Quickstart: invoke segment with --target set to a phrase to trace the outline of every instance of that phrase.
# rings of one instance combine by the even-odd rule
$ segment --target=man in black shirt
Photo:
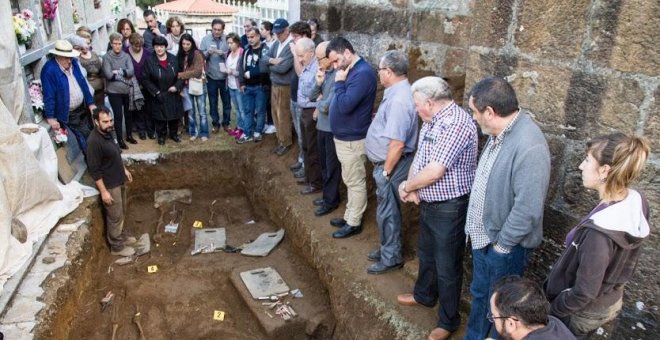
[[[92,116],[94,121],[95,128],[89,136],[87,146],[87,159],[88,169],[100,193],[105,212],[106,236],[111,248],[111,254],[117,256],[132,256],[135,252],[134,248],[127,246],[136,242],[135,238],[123,236],[124,211],[122,199],[122,190],[125,179],[132,182],[132,175],[124,165],[121,156],[121,152],[117,143],[113,138],[111,133],[114,128],[113,118],[106,107],[100,106],[93,110]]]
[[[242,59],[239,64],[239,81],[240,89],[243,94],[243,112],[244,116],[242,118],[244,134],[237,142],[241,144],[252,141],[259,142],[262,138],[261,133],[264,127],[265,122],[269,77],[267,70],[267,48],[265,44],[261,43],[260,34],[257,28],[253,27],[246,31],[249,43],[248,47],[242,55]],[[256,127],[255,124],[255,116],[256,118]]]

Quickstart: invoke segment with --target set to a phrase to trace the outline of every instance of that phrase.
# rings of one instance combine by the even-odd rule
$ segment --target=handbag
[[[198,96],[203,94],[204,92],[204,86],[203,77],[201,78],[190,78],[188,82],[188,93],[191,95]]]

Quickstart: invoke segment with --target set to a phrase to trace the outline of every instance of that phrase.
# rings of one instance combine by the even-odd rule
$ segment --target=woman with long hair
[[[650,231],[648,202],[644,195],[629,187],[642,171],[650,151],[649,144],[644,138],[616,133],[595,138],[587,143],[586,156],[578,168],[582,171],[582,183],[585,188],[597,191],[600,199],[598,205],[567,234],[565,242],[566,248],[552,267],[545,284],[546,295],[551,302],[551,314],[561,319],[578,338],[586,338],[603,324],[614,319],[622,308],[623,288],[632,277],[641,252],[641,245],[648,236]]]
[[[188,90],[191,77],[198,79],[202,77],[205,62],[203,54],[198,49],[193,37],[190,34],[186,33],[181,36],[178,51],[177,58],[179,66],[177,77],[184,82],[183,94],[188,97],[192,105],[190,110],[187,112],[188,132],[190,136],[190,140],[193,141],[199,137],[203,141],[208,140],[209,134],[207,116],[205,108],[206,96],[206,91],[205,86],[202,86],[204,92],[200,95],[191,95]],[[199,127],[197,124],[197,113],[199,116]]]
[[[130,45],[129,39],[131,34],[136,32],[135,28],[132,22],[128,18],[123,18],[118,21],[117,26],[117,33],[121,34],[122,40],[122,47],[125,51]],[[108,50],[110,50],[112,46],[108,46]]]
[[[236,128],[229,131],[230,135],[234,136],[236,140],[240,139],[243,135],[244,128],[242,122],[244,113],[243,112],[243,106],[242,95],[239,83],[239,72],[240,60],[242,59],[243,49],[240,44],[240,38],[234,32],[227,35],[227,41],[229,48],[229,53],[225,61],[227,72],[227,85],[233,107],[236,108],[237,124]]]
[[[156,36],[153,40],[154,53],[151,58],[146,61],[143,77],[143,86],[154,99],[151,106],[152,115],[155,122],[159,145],[164,145],[167,134],[176,144],[181,142],[178,136],[178,125],[183,115],[182,97],[180,93],[183,87],[183,81],[177,78],[177,73],[179,69],[176,57],[167,52],[167,40],[161,36]]]
[[[179,50],[180,45],[180,41],[185,31],[184,23],[179,17],[173,16],[166,21],[167,35],[165,36],[168,42],[168,46],[167,48],[168,52],[174,54],[172,55],[177,55]]]

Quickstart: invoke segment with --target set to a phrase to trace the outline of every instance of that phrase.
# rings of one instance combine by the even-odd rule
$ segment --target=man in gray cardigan
[[[528,114],[520,111],[514,89],[504,78],[490,77],[479,82],[470,91],[469,106],[483,133],[489,136],[480,158],[469,202],[465,231],[471,241],[473,258],[473,276],[470,288],[472,303],[465,340],[488,338],[489,332],[497,332],[487,318],[492,285],[502,277],[509,275],[522,275],[529,255],[542,241],[542,226],[544,203],[550,176],[550,157],[548,145],[542,132]]]

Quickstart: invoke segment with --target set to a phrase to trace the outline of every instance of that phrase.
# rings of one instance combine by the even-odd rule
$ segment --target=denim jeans
[[[228,90],[227,91],[226,79],[216,80],[207,77],[207,87],[210,109],[210,113],[212,120],[213,127],[225,126],[229,126],[231,119],[231,109],[230,96]],[[218,107],[218,91],[222,102],[223,118],[221,123],[220,121]]]
[[[302,108],[295,102],[291,100],[291,110],[292,120],[294,128],[297,138],[299,149],[298,158],[298,162],[304,163],[304,155],[303,146],[304,142],[302,130]]]
[[[517,275],[522,276],[529,256],[533,249],[524,248],[519,245],[512,248],[510,253],[506,254],[500,253],[494,250],[492,244],[480,249],[472,249],[473,261],[473,275],[470,290],[472,297],[471,309],[468,321],[467,332],[463,340],[481,340],[488,337],[489,333],[494,334],[493,338],[497,338],[495,329],[487,318],[487,314],[489,310],[489,303],[492,287],[500,278],[510,275]]]
[[[190,136],[207,137],[209,136],[208,122],[207,115],[205,108],[206,96],[206,91],[202,95],[196,96],[188,94],[190,101],[192,104],[192,109],[188,116],[188,131]],[[197,127],[197,115],[199,115],[199,130]],[[187,87],[186,92],[187,94]]]
[[[469,197],[465,196],[441,202],[421,202],[420,228],[418,238],[419,271],[414,291],[415,300],[421,304],[430,307],[439,302],[437,326],[452,332],[458,329],[460,325],[459,305],[463,275],[463,257],[466,239],[464,229]]]
[[[267,93],[265,86],[259,85],[249,85],[244,88],[244,92],[242,96],[243,100],[243,116],[241,121],[244,126],[243,130],[246,135],[251,135],[255,132],[261,133],[264,127],[266,111]],[[256,114],[256,127],[254,127],[255,119]]]
[[[243,104],[243,94],[237,89],[228,88],[231,100],[232,105],[236,110],[237,121],[236,126],[241,129],[245,130],[244,126],[243,117],[244,113]]]

